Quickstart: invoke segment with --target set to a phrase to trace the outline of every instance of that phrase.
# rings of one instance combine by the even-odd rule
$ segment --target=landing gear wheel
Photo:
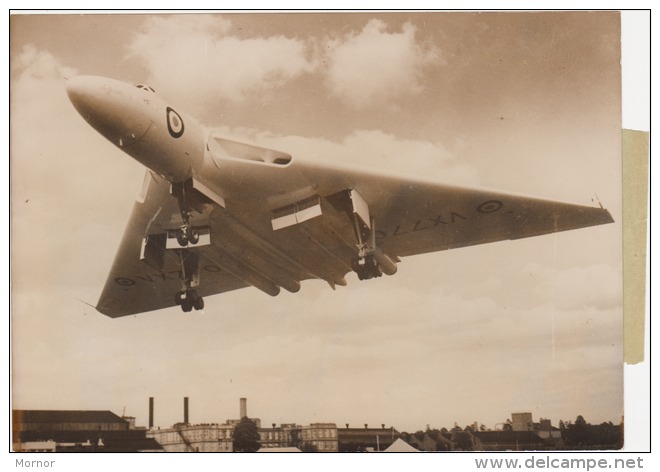
[[[380,266],[376,260],[372,257],[368,255],[366,265],[369,278],[380,277],[382,276],[382,270]]]
[[[199,232],[197,228],[192,228],[189,233],[189,242],[194,245],[198,243],[199,241]]]
[[[185,228],[181,228],[177,230],[176,235],[177,242],[178,242],[180,246],[185,247],[188,245],[189,238],[188,237],[187,232]]]
[[[189,298],[185,298],[182,302],[181,307],[182,305],[182,310],[185,312],[190,312],[192,309],[192,300]]]
[[[383,273],[382,269],[378,263],[373,256],[368,255],[362,259],[358,258],[353,259],[352,266],[353,270],[357,273],[359,280],[366,280],[377,277],[381,277]]]
[[[184,291],[176,293],[174,297],[176,305],[180,305],[184,312],[190,312],[193,308],[196,310],[203,310],[205,305],[202,297],[200,297],[194,289],[189,289]]]

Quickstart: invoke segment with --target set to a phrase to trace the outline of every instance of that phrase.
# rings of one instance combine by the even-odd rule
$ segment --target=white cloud
[[[87,124],[74,109],[65,92],[65,78],[77,75],[77,71],[64,65],[48,52],[27,46],[12,60],[11,109],[11,137],[12,231],[13,281],[15,291],[35,291],[56,296],[59,289],[72,287],[80,293],[89,284],[96,293],[98,287],[94,285],[105,278],[107,267],[94,265],[87,267],[92,241],[101,248],[113,248],[106,257],[111,257],[125,223],[142,175],[142,167],[116,148]],[[117,192],[117,185],[125,185],[128,192]],[[99,217],[98,208],[108,209],[103,218]]]
[[[421,43],[416,39],[416,28],[409,22],[404,24],[400,32],[388,33],[386,24],[379,20],[370,20],[360,33],[353,32],[339,38],[313,38],[305,40],[278,35],[266,37],[242,38],[231,34],[231,21],[220,16],[200,15],[173,15],[166,17],[152,17],[147,19],[141,32],[135,36],[129,47],[130,55],[143,63],[150,73],[149,83],[165,96],[197,106],[208,105],[208,100],[224,99],[238,103],[253,95],[260,96],[304,75],[319,72],[325,74],[325,83],[334,94],[351,106],[362,107],[381,101],[386,102],[399,97],[418,93],[424,89],[423,75],[426,69],[441,64],[439,50],[431,44]],[[325,51],[320,51],[317,44],[325,44]],[[328,66],[322,70],[319,66],[325,62]]]
[[[314,68],[314,63],[307,58],[307,47],[305,42],[280,35],[263,38],[242,39],[228,34],[232,23],[223,17],[203,15],[174,15],[166,17],[151,17],[146,21],[143,29],[133,40],[129,47],[132,56],[144,62],[151,75],[150,84],[164,95],[199,106],[208,103],[209,98],[214,100],[221,99],[240,102],[250,94],[259,94],[272,89]]]
[[[404,24],[401,32],[388,33],[386,23],[375,19],[368,22],[359,34],[351,33],[339,39],[332,39],[327,42],[328,72],[327,82],[334,94],[354,106],[361,108],[380,100],[387,101],[405,95],[418,93],[423,90],[423,74],[425,69],[441,64],[440,53],[433,44],[420,44],[416,39],[416,28],[409,22]]]

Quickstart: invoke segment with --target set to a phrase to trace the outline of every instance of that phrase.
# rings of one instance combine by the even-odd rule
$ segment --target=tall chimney
[[[247,402],[246,398],[240,398],[240,419],[247,417]]]
[[[189,399],[188,397],[184,397],[184,424],[189,424]]]
[[[149,397],[149,429],[152,429],[154,424],[154,399],[153,397]]]

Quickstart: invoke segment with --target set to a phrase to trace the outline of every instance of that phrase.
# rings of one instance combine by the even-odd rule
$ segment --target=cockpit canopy
[[[137,84],[136,86],[137,88],[145,90],[150,92],[155,93],[155,91],[152,87],[145,85],[141,84]]]

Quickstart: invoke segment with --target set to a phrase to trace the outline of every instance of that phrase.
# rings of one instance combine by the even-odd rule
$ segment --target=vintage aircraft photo
[[[197,122],[164,102],[149,85],[132,85],[108,78],[93,76],[78,76],[67,81],[67,95],[82,117],[107,139],[147,168],[144,183],[96,309],[109,317],[119,317],[180,305],[184,312],[203,309],[206,296],[252,286],[274,297],[283,289],[297,293],[305,279],[323,279],[333,288],[346,285],[345,273],[355,270],[360,280],[395,274],[402,257],[499,241],[518,239],[614,222],[609,212],[601,206],[591,207],[510,194],[504,192],[460,187],[390,173],[380,170],[339,164],[330,158],[324,162],[227,139],[213,132],[207,135]]]
[[[266,425],[332,423],[339,429],[385,425],[403,433],[479,424],[499,430],[513,412],[529,412],[558,426],[582,416],[590,424],[620,424],[624,408],[623,251],[622,147],[621,43],[625,16],[615,12],[181,12],[132,12],[120,13],[17,12],[10,16],[10,208],[12,404],[20,410],[106,410],[135,417],[136,428],[148,426],[148,398],[155,397],[154,429],[181,423],[181,398],[190,397],[190,424],[220,424],[236,415],[237,399],[248,398],[250,415]]]

